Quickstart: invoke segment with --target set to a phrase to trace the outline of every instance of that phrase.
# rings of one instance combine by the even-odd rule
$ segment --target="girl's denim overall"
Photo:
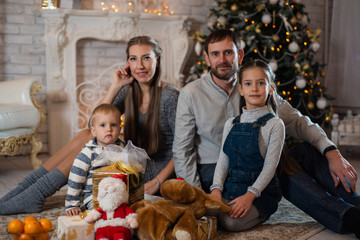
[[[240,116],[237,116],[233,121],[233,126],[224,143],[223,150],[225,154],[229,157],[229,172],[224,185],[223,197],[227,199],[232,200],[246,193],[249,187],[255,182],[261,171],[264,164],[264,160],[260,153],[259,144],[259,133],[261,126],[264,126],[268,120],[275,116],[271,113],[269,113],[252,123],[240,123]],[[266,188],[262,191],[261,196],[255,199],[253,203],[259,212],[262,219],[265,220],[271,216],[277,209],[278,203],[281,199],[281,193],[278,178],[274,177]]]

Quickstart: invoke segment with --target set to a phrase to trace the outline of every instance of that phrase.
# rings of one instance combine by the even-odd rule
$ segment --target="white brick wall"
[[[43,19],[36,14],[36,10],[41,8],[41,0],[0,0],[0,81],[4,81],[27,76],[32,76],[39,77],[46,91],[46,85],[45,46],[42,40],[44,32],[44,26]],[[77,64],[78,68],[77,72],[78,80],[95,78],[103,69],[123,60],[126,45],[123,43],[115,43],[105,42],[89,39],[85,39],[78,42],[77,57],[78,55]],[[167,0],[170,8],[177,14],[187,15],[192,22],[192,26],[190,35],[199,29],[206,29],[206,22],[209,8],[213,5],[214,1],[208,0]],[[312,0],[301,0],[306,6],[306,10],[309,14],[312,29],[320,28],[323,30],[322,35],[322,45],[316,58],[323,59],[324,55],[324,27],[325,11],[324,9],[326,0],[310,1]],[[100,9],[100,0],[90,0],[88,1],[81,1],[82,9]],[[44,144],[43,151],[47,153],[47,121],[41,129],[39,136]],[[46,99],[45,90],[36,97],[46,111]],[[195,60],[195,55],[192,54],[185,69],[185,74]]]

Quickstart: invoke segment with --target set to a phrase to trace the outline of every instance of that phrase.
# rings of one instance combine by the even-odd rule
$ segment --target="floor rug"
[[[324,229],[324,227],[306,214],[294,206],[283,198],[280,203],[278,211],[267,221],[265,223],[250,230],[238,233],[233,233],[218,231],[216,240],[276,240],[305,240],[316,234]],[[37,217],[38,219],[47,218],[51,220],[56,228],[58,216],[65,215],[64,207],[64,201],[66,193],[66,187],[64,187],[54,195],[46,199],[43,212],[31,214],[22,214],[6,216],[0,216],[0,239],[9,239],[6,232],[7,224],[13,219],[23,219],[27,216],[31,215]],[[56,230],[50,240],[58,240]]]

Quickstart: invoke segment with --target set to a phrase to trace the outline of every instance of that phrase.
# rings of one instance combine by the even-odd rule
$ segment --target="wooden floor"
[[[32,171],[32,167],[30,161],[29,156],[20,156],[10,157],[0,156],[0,197],[6,194],[10,190],[17,185],[17,183],[23,179],[26,175]],[[359,178],[357,184],[357,192],[360,192],[360,147],[355,147],[351,149],[347,148],[340,148],[343,155],[355,168],[359,175]],[[334,233],[329,230],[325,230],[310,238],[309,240],[349,240],[356,239],[354,234],[341,235]],[[37,157],[43,161],[46,161],[50,156],[46,154],[41,154]]]

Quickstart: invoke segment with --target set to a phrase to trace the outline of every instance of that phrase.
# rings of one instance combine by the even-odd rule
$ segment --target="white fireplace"
[[[76,61],[77,43],[83,39],[95,39],[107,41],[126,42],[131,38],[138,35],[149,35],[158,41],[163,49],[162,64],[162,78],[179,89],[183,86],[184,82],[182,71],[190,48],[191,41],[188,35],[189,24],[185,16],[160,16],[149,14],[125,13],[67,9],[42,9],[40,13],[45,23],[45,31],[44,40],[46,44],[47,92],[47,105],[49,133],[49,153],[53,154],[71,140],[81,129],[88,117],[90,109],[99,101],[106,90],[101,75],[95,79],[88,79],[84,82],[78,82],[77,77]],[[103,71],[113,70],[113,65]],[[83,101],[82,97],[90,99],[89,101]]]

